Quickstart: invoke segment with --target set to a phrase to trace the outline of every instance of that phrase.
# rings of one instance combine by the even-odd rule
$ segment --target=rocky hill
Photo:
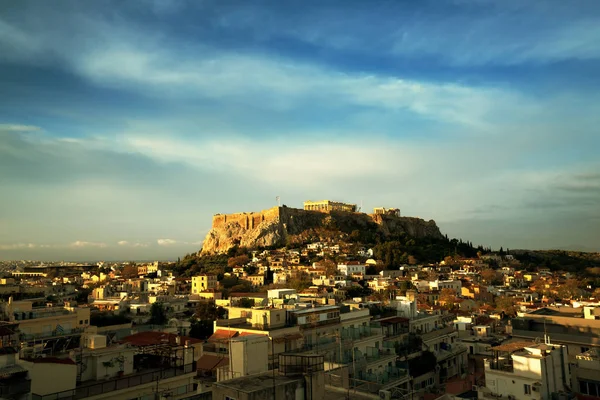
[[[407,234],[417,238],[426,237],[441,238],[443,237],[434,220],[426,221],[419,218],[346,212],[330,212],[310,211],[282,206],[256,212],[229,214],[218,214],[213,217],[213,224],[203,243],[201,254],[215,254],[224,253],[236,246],[245,247],[251,249],[298,244],[314,241],[351,237],[366,242],[372,241],[377,237],[384,239],[402,234]]]

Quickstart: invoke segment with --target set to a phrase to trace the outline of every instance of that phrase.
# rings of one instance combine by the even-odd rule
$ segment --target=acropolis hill
[[[393,212],[368,214],[349,210],[348,205],[341,203],[334,203],[341,206],[334,209],[307,210],[280,206],[257,212],[247,212],[231,214],[217,214],[213,216],[212,228],[208,233],[203,243],[202,254],[210,254],[225,253],[236,245],[250,249],[298,244],[312,240],[316,241],[323,240],[325,235],[339,237],[357,230],[361,232],[372,232],[385,237],[405,233],[415,237],[433,236],[441,239],[442,235],[434,220],[426,221],[419,218],[399,216],[399,210],[392,209]]]

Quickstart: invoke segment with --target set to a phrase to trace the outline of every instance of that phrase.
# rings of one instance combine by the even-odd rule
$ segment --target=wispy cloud
[[[38,131],[42,128],[40,128],[36,126],[27,125],[9,124],[0,124],[0,131],[17,132],[31,132]]]
[[[512,223],[531,222],[529,236],[536,236],[535,224],[551,214],[593,220],[598,193],[596,178],[600,105],[592,71],[600,59],[599,30],[594,17],[600,9],[594,2],[578,2],[577,7],[558,1],[524,3],[518,0],[389,2],[377,5],[347,1],[325,7],[305,3],[297,7],[287,2],[229,4],[220,1],[176,2],[145,0],[144,12],[127,4],[107,10],[93,2],[64,1],[60,5],[24,0],[0,18],[0,71],[15,77],[0,83],[0,91],[13,101],[2,105],[3,114],[11,117],[0,121],[0,179],[4,195],[0,200],[0,235],[6,255],[29,251],[29,243],[52,243],[45,254],[119,254],[125,257],[141,253],[173,256],[198,246],[213,213],[261,209],[279,195],[292,207],[311,197],[330,197],[374,205],[399,206],[405,215],[417,215],[445,222],[502,218]],[[529,81],[554,70],[550,86]],[[590,227],[578,237],[589,244],[594,231]]]
[[[174,245],[178,243],[176,240],[170,239],[166,239],[162,238],[164,239],[157,239],[157,244],[160,246],[170,246]]]
[[[304,4],[292,10],[286,6],[262,7],[250,3],[225,10],[215,18],[221,26],[248,34],[261,43],[274,38],[291,38],[329,51],[350,52],[353,56],[369,54],[384,55],[405,59],[421,58],[443,62],[455,66],[545,64],[568,60],[596,60],[600,58],[600,51],[596,45],[600,38],[600,29],[596,23],[599,7],[595,1],[579,1],[576,8],[561,1],[529,2],[505,0],[493,1],[452,1],[392,2],[376,7],[366,3],[343,4],[343,13],[333,7],[308,6]]]
[[[72,242],[69,246],[73,248],[84,248],[88,247],[99,248],[106,248],[107,244],[106,243],[98,242],[93,242],[83,241],[77,240],[79,241]]]
[[[34,249],[40,246],[37,245],[32,243],[18,243],[16,244],[0,244],[0,250],[7,250],[26,249]]]
[[[131,242],[123,240],[116,243],[119,246],[135,248],[146,248],[150,245],[148,243],[136,242]]]

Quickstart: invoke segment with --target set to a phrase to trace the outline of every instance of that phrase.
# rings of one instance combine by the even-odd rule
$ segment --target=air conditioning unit
[[[532,384],[532,391],[535,392],[539,392],[540,390],[540,386],[534,384],[533,386]]]
[[[379,398],[382,400],[391,400],[391,391],[385,390],[380,390],[379,393]]]
[[[478,387],[479,388],[477,385],[473,385],[472,387],[472,391],[478,391]]]

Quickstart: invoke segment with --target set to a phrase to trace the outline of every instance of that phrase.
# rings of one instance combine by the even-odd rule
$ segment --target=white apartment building
[[[571,383],[568,360],[568,354],[566,346],[548,343],[520,342],[509,343],[491,348],[493,356],[485,360],[485,387],[478,387],[478,398],[501,397],[514,400],[536,399],[547,400],[552,399],[552,394],[564,392]]]
[[[430,281],[429,284],[429,288],[432,290],[437,290],[450,289],[459,294],[461,293],[462,282],[459,280],[436,280],[434,281]]]
[[[350,276],[354,274],[365,274],[365,265],[362,263],[354,261],[348,261],[350,262],[342,263],[338,264],[337,267],[338,271],[342,274],[346,276]]]

